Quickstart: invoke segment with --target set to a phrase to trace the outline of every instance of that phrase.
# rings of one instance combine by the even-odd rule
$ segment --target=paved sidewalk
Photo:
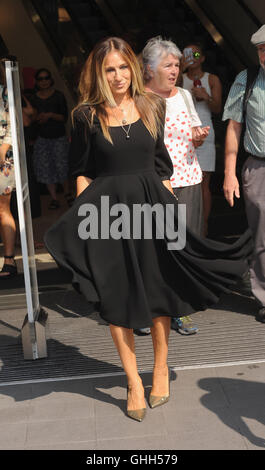
[[[145,420],[141,424],[126,417],[126,379],[121,372],[120,361],[109,338],[109,330],[107,326],[98,323],[97,317],[87,315],[87,304],[69,291],[48,293],[45,305],[49,313],[48,343],[49,349],[48,358],[24,363],[19,335],[25,314],[24,310],[0,310],[1,366],[2,382],[20,380],[22,369],[27,381],[35,377],[35,382],[0,386],[0,449],[89,450],[154,450],[234,450],[265,449],[265,356],[263,347],[265,326],[256,322],[251,299],[236,298],[226,297],[220,310],[196,314],[200,329],[199,333],[191,337],[183,337],[172,331],[170,339],[170,364],[184,364],[185,354],[190,358],[185,362],[193,364],[209,356],[209,367],[176,370],[171,372],[171,397],[169,403],[154,410],[148,408]],[[143,370],[150,370],[151,358],[151,338],[136,337],[139,365],[146,365]],[[242,361],[243,353],[247,359],[245,365],[214,367],[210,359],[230,360],[233,356]],[[151,373],[142,373],[147,398],[150,391],[152,380]],[[97,377],[93,373],[102,374],[103,369],[113,371],[113,375]],[[64,380],[73,375],[81,375],[85,378]],[[92,374],[92,378],[86,378],[83,374]],[[209,322],[204,320],[209,314]]]
[[[89,450],[199,450],[234,450],[265,449],[265,357],[261,350],[264,334],[264,325],[256,323],[251,299],[235,298],[231,313],[232,299],[227,297],[221,310],[211,313],[209,324],[203,323],[198,334],[192,337],[183,337],[172,331],[172,342],[183,358],[184,351],[192,356],[199,350],[201,355],[206,346],[216,350],[215,357],[221,347],[223,358],[227,354],[231,358],[231,351],[240,358],[240,351],[251,352],[255,359],[244,365],[197,368],[172,371],[170,403],[153,410],[148,408],[145,420],[140,424],[126,417],[126,381],[117,363],[117,374],[110,376],[65,380],[42,380],[38,382],[0,386],[0,449]],[[103,360],[114,364],[108,344],[106,327],[86,315],[87,307],[81,298],[73,296],[69,291],[59,291],[49,295],[45,307],[52,306],[49,316],[55,340],[59,334],[61,358],[55,359],[51,353],[47,364],[51,367],[70,367],[72,360],[84,370],[85,365],[102,365]],[[0,315],[2,349],[8,361],[1,359],[3,371],[10,366],[14,368],[14,374],[19,377],[19,365],[14,354],[25,312],[21,310],[1,310]],[[142,373],[147,398],[151,386],[152,378],[150,373]],[[84,331],[90,331],[90,342],[78,335],[79,325],[83,325]],[[32,371],[39,367],[45,368],[41,359],[32,363]],[[100,343],[102,358],[92,347],[96,340]],[[215,322],[218,316],[223,324],[222,334],[216,330],[221,327]],[[234,343],[230,346],[229,337],[234,338]],[[136,338],[140,347],[143,341]],[[171,346],[171,361],[174,350]],[[176,363],[180,362],[180,358],[176,357]],[[200,320],[201,314],[196,319]]]
[[[132,450],[153,449],[164,450],[211,449],[234,450],[265,449],[265,410],[264,406],[265,386],[265,364],[246,365],[189,370],[172,372],[170,403],[153,410],[148,408],[145,420],[141,423],[135,422],[125,415],[126,405],[126,381],[123,375],[108,377],[88,379],[68,380],[5,386],[0,387],[0,449],[82,449],[86,450],[121,449]],[[151,373],[142,374],[147,397],[151,387]]]

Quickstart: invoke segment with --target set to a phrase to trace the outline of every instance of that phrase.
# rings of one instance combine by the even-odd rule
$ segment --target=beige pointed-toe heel
[[[162,396],[158,396],[152,395],[150,392],[149,399],[149,407],[153,409],[164,404],[168,402],[170,397],[170,370],[168,367],[168,378],[169,394],[167,395]]]
[[[143,409],[131,410],[127,410],[127,414],[130,418],[135,420],[139,422],[143,421],[144,418],[146,414],[146,408],[141,408]],[[127,399],[128,401],[128,397],[129,387],[127,387]]]

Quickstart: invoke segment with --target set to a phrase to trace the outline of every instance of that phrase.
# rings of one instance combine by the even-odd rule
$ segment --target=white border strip
[[[120,371],[122,372],[111,373],[95,374],[91,374],[79,376],[70,376],[54,378],[41,379],[25,380],[8,382],[0,383],[0,388],[5,386],[20,385],[55,382],[67,381],[80,380],[111,377],[124,376],[126,372]],[[170,367],[170,370],[175,371],[195,370],[200,369],[205,369],[223,367],[228,367],[255,364],[265,363],[265,359],[257,360],[239,361],[223,363],[209,364],[198,365],[188,366],[176,366]],[[152,370],[139,371],[140,375],[147,373],[152,373]]]

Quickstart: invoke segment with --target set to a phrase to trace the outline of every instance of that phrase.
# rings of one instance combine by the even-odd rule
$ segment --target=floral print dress
[[[166,116],[164,141],[172,161],[173,165],[173,174],[170,180],[173,188],[179,188],[196,185],[202,182],[202,172],[196,154],[192,139],[192,127],[200,126],[201,122],[198,115],[195,110],[191,96],[187,90],[183,90],[190,105],[190,113],[188,109],[182,95],[183,94],[179,92],[172,97],[166,99]]]
[[[12,149],[10,148],[6,154],[5,161],[4,163],[0,163],[0,195],[6,195],[10,194],[15,187],[14,165]],[[0,85],[0,145],[7,144],[12,145],[11,132],[9,115],[8,110],[8,105],[6,89],[4,86]]]

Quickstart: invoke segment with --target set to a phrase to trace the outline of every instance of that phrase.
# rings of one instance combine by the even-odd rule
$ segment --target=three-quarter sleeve
[[[79,110],[75,110],[73,117],[73,124],[71,132],[71,140],[69,156],[69,161],[70,175],[74,177],[85,176],[94,179],[96,176],[96,170],[94,156],[91,148],[91,144],[92,136],[90,127],[87,119],[84,113]]]
[[[171,177],[173,173],[173,164],[168,152],[164,143],[164,136],[160,134],[158,138],[157,137],[155,152],[155,167],[156,171],[161,178],[161,180],[170,180]]]

